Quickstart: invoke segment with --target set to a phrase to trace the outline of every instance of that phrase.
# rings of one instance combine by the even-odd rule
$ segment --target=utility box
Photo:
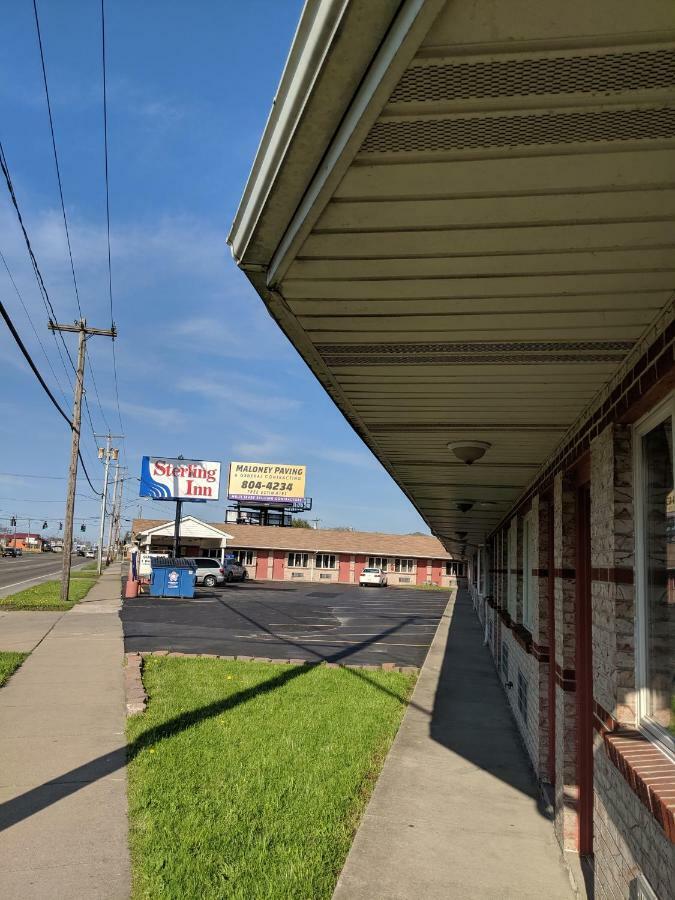
[[[151,561],[152,568],[150,577],[149,594],[153,597],[170,597],[193,598],[195,593],[196,573],[196,565],[193,559],[185,558],[153,557]]]

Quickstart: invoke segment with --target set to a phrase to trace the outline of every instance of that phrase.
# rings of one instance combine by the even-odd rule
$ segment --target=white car
[[[387,586],[387,577],[385,571],[380,568],[364,568],[360,576],[359,581],[359,586],[367,586],[374,585],[380,587]]]

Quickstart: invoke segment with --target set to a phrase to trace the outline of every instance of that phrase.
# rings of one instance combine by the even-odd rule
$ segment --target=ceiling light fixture
[[[462,512],[465,513],[471,510],[474,505],[474,501],[458,501],[456,505],[457,509]]]
[[[468,465],[472,464],[483,457],[486,451],[491,447],[491,443],[480,441],[465,440],[461,441],[454,441],[447,444],[448,449],[461,461]]]

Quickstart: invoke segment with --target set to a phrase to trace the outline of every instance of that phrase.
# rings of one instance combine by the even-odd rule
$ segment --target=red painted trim
[[[632,568],[624,567],[615,567],[611,568],[592,568],[592,578],[594,581],[607,582],[617,584],[633,584],[634,580],[634,572]]]
[[[549,722],[548,737],[548,772],[550,783],[555,785],[556,777],[556,695],[555,691],[556,683],[555,659],[556,647],[555,610],[554,540],[554,521],[552,497],[549,497],[547,508],[547,568],[546,572],[547,582],[547,604],[548,642],[550,650],[548,677],[548,718]]]
[[[590,489],[585,485],[578,488],[576,494],[576,542],[575,639],[576,697],[576,765],[579,803],[578,808],[578,852],[582,855],[591,855],[593,851],[593,707],[592,684],[592,639],[590,537]]]

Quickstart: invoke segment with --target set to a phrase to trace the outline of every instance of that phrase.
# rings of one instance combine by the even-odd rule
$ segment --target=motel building
[[[673,495],[675,219],[675,15],[672,0],[571,0],[567,3],[483,0],[307,0],[228,241],[236,262],[326,391],[450,552],[466,539],[470,584],[455,603],[472,604],[534,773],[553,810],[551,826],[582,897],[675,898],[675,570],[675,500]],[[513,839],[513,866],[528,866],[527,843]],[[491,864],[488,832],[475,857]]]
[[[466,574],[466,562],[453,558],[437,538],[421,535],[402,535],[323,529],[319,530],[286,527],[206,523],[188,515],[181,520],[181,537],[180,556],[223,558],[225,554],[234,555],[247,570],[249,578],[260,580],[357,584],[364,567],[381,567],[387,571],[388,586],[409,586],[424,585],[453,588]],[[134,520],[132,527],[132,544],[142,553],[172,553],[174,522],[158,520]]]

